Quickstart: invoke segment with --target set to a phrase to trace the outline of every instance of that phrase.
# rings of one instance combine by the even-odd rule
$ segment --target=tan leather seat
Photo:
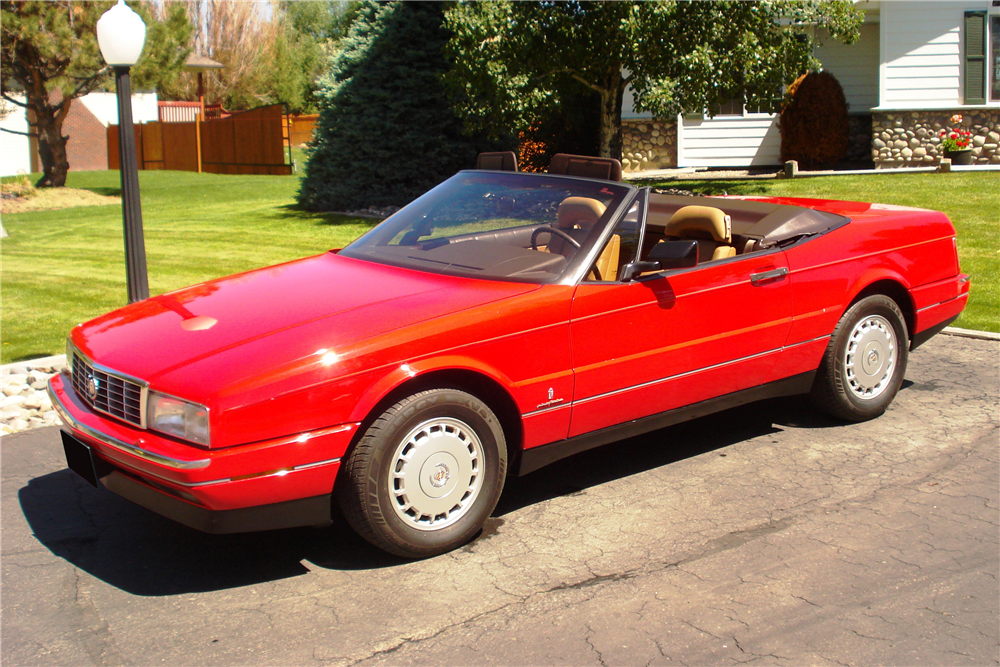
[[[616,281],[618,272],[621,241],[621,237],[617,234],[613,234],[595,264],[597,274],[593,270],[587,275],[587,280]]]
[[[683,207],[677,210],[666,224],[663,234],[669,238],[697,240],[699,248],[699,262],[722,259],[735,256],[737,251],[732,245],[731,218],[721,210],[713,207],[691,205]]]
[[[557,227],[573,237],[578,243],[582,244],[589,232],[605,212],[606,207],[598,200],[585,197],[571,196],[560,202],[557,213]],[[570,258],[575,255],[577,248],[561,237],[552,234],[546,249],[550,252],[558,253]]]

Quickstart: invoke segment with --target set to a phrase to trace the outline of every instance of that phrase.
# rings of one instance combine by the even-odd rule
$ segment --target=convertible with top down
[[[809,393],[819,408],[843,421],[864,421],[884,413],[903,382],[908,354],[959,316],[968,299],[969,277],[959,270],[954,227],[942,213],[897,206],[814,199],[680,196],[623,183],[616,162],[562,155],[547,175],[511,171],[506,157],[484,156],[488,168],[459,172],[342,249],[158,295],[79,325],[68,334],[68,369],[51,380],[48,391],[64,422],[63,441],[69,467],[87,480],[187,526],[218,533],[328,524],[337,510],[372,544],[403,557],[425,557],[449,551],[473,539],[496,506],[508,474],[524,474],[583,450],[760,399]]]

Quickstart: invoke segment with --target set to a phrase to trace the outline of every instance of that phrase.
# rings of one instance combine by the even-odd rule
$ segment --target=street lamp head
[[[101,16],[97,23],[97,36],[101,52],[106,62],[113,66],[132,66],[138,61],[144,45],[146,27],[139,15],[129,8],[123,0],[118,0],[117,4]]]

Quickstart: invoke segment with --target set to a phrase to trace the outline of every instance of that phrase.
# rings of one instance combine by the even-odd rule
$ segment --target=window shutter
[[[966,11],[964,25],[965,30],[964,104],[985,104],[986,74],[986,11]]]

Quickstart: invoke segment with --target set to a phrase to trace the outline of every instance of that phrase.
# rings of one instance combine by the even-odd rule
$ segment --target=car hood
[[[236,381],[259,374],[267,368],[290,368],[296,359],[328,349],[343,355],[372,337],[432,319],[537,289],[536,285],[478,280],[432,274],[382,265],[330,253],[212,281],[146,299],[78,326],[71,335],[74,344],[96,363],[146,381],[164,392],[181,389],[191,399],[207,396]],[[190,375],[201,372],[195,390]]]

